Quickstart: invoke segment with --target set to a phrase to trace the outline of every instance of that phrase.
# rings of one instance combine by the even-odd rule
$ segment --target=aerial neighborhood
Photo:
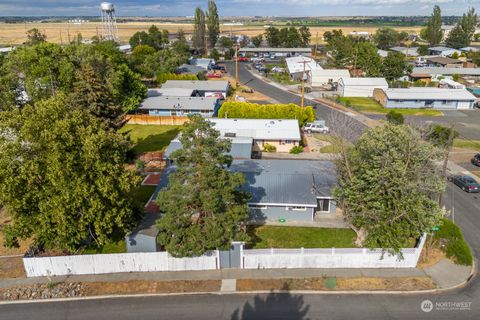
[[[25,22],[26,37],[4,41],[2,28],[9,28],[18,22],[0,22],[0,270],[0,300],[34,299],[38,289],[42,297],[74,297],[90,295],[157,293],[196,292],[289,291],[288,283],[297,290],[392,291],[443,290],[472,279],[478,238],[464,221],[478,221],[480,182],[480,22],[473,7],[459,17],[444,16],[436,4],[431,15],[395,27],[395,23],[365,24],[353,21],[354,28],[313,18],[230,18],[220,16],[215,1],[209,0],[182,18],[134,20],[130,24],[115,16],[121,6],[99,2],[101,16],[90,21],[68,20],[68,31],[48,29],[53,22]],[[9,288],[1,279],[16,278],[31,291]],[[91,283],[102,279],[117,283],[119,291]],[[143,290],[141,284],[155,278],[155,287]],[[230,275],[242,277],[225,279],[222,269],[229,269]],[[60,289],[68,293],[53,296],[54,286]],[[87,275],[96,275],[94,281],[80,280]],[[74,290],[70,276],[79,276]],[[276,268],[286,273],[280,280]],[[201,274],[210,269],[209,278]],[[346,270],[343,277],[336,270]]]

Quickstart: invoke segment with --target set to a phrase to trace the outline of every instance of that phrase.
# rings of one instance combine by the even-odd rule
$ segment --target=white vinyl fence
[[[134,253],[114,254],[78,255],[66,256],[44,257],[33,257],[23,258],[23,262],[27,277],[71,275],[135,272],[162,271],[208,270],[217,269],[217,252],[213,251],[199,257],[187,258],[174,258],[166,252]]]
[[[392,256],[380,249],[376,249],[372,250],[363,248],[345,248],[339,249],[335,248],[327,249],[269,249],[243,250],[243,269],[250,269],[294,268],[415,268],[426,240],[426,235],[423,235],[416,248],[402,248],[403,260],[400,260],[397,255]]]
[[[219,250],[209,251],[204,256],[188,258],[174,258],[166,252],[110,254],[81,255],[46,257],[24,257],[23,262],[27,277],[117,273],[130,272],[210,270],[220,269]],[[360,248],[330,249],[264,249],[240,250],[241,268],[246,269],[302,268],[412,268],[416,266],[426,239],[426,234],[420,240],[416,248],[402,248],[403,260],[398,259],[397,255],[393,256],[379,249],[372,250]]]

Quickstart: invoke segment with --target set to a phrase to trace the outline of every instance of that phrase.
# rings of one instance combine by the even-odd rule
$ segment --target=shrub
[[[298,154],[303,152],[304,150],[305,149],[301,146],[294,146],[294,148],[293,146],[289,152],[291,154]]]
[[[386,118],[388,122],[396,125],[400,125],[404,123],[404,118],[402,114],[394,110],[390,110],[386,115]]]
[[[467,265],[471,265],[473,259],[470,247],[468,245],[464,239],[460,228],[450,220],[444,218],[441,225],[439,230],[434,234],[434,238],[438,240],[442,239],[446,244],[445,248],[443,248],[448,258],[453,258],[457,264]]]
[[[136,169],[136,170],[140,172],[144,170],[145,166],[145,162],[143,160],[139,159],[137,159],[135,163]]]
[[[157,75],[156,80],[158,84],[162,84],[169,80],[198,80],[197,76],[196,75],[186,74],[165,73],[164,73],[161,73]]]
[[[264,145],[263,151],[266,152],[270,152],[268,153],[275,152],[277,151],[275,146],[271,145],[267,143],[267,144]]]

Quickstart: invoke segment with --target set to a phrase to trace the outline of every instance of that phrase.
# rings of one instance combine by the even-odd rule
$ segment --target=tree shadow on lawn
[[[133,150],[137,155],[141,153],[159,151],[163,151],[178,134],[180,132],[180,128],[173,128],[173,129],[157,134],[152,134],[144,138],[139,138],[134,144]],[[131,130],[125,132],[129,134]]]
[[[303,296],[299,295],[293,295],[288,292],[284,293],[277,293],[271,292],[264,298],[260,295],[256,295],[253,300],[253,304],[249,301],[246,302],[241,310],[239,308],[235,310],[231,316],[231,320],[272,319],[306,320],[309,320],[306,316],[311,306],[305,304]],[[289,287],[286,283],[282,289],[284,291],[288,291]]]

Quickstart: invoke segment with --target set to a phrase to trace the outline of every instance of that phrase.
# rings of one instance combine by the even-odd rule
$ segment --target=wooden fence
[[[188,119],[188,117],[180,116],[153,116],[146,114],[137,114],[135,115],[127,115],[126,117],[129,124],[152,125],[183,125]]]

